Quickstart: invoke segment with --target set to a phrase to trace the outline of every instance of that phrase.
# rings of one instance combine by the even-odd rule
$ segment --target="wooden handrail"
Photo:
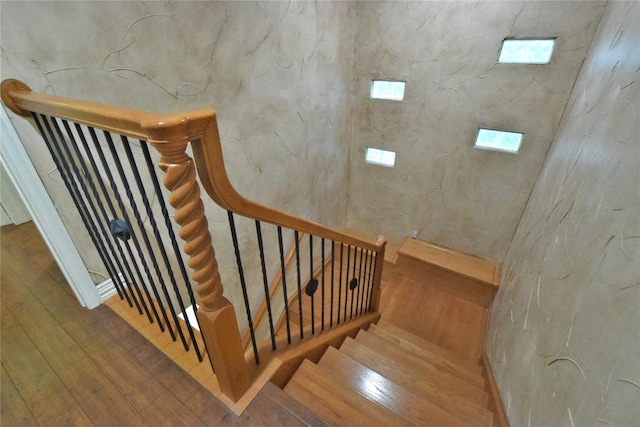
[[[89,102],[35,93],[25,84],[16,80],[6,80],[1,83],[0,92],[3,103],[16,114],[26,116],[34,113],[47,115],[149,142],[162,155],[158,166],[166,173],[164,185],[171,193],[168,201],[176,210],[174,219],[180,226],[180,237],[185,241],[184,252],[189,255],[189,266],[193,269],[192,278],[201,301],[197,314],[209,356],[222,392],[236,403],[250,387],[249,369],[244,359],[242,342],[233,305],[223,295],[223,288],[196,177],[197,172],[203,187],[214,202],[224,209],[242,216],[375,252],[378,260],[374,278],[374,292],[370,309],[375,312],[378,308],[380,282],[386,239],[381,237],[374,241],[356,237],[251,201],[238,194],[229,181],[225,168],[215,112],[211,110],[199,110],[182,114],[163,115]],[[188,143],[193,147],[193,160],[186,153]]]
[[[225,168],[215,112],[207,109],[178,114],[158,114],[97,103],[35,93],[26,85],[19,81],[10,79],[2,82],[1,89],[2,100],[14,113],[25,116],[33,112],[49,115],[139,139],[147,140],[157,148],[162,145],[168,145],[172,147],[163,149],[172,160],[183,160],[187,157],[184,151],[187,143],[191,142],[198,173],[203,186],[211,198],[220,206],[225,209],[246,217],[299,231],[377,252],[387,240],[374,242],[347,234],[316,223],[246,199],[239,194],[229,181]]]

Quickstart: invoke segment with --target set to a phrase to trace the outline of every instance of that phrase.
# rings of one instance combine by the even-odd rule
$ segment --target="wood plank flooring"
[[[295,414],[275,396],[261,393],[240,418],[230,411],[209,392],[105,305],[89,311],[80,306],[33,224],[1,227],[1,280],[1,334],[0,359],[1,363],[0,424],[4,426],[158,426],[314,425],[319,423],[312,416]]]
[[[485,328],[488,312],[486,308],[450,294],[431,287],[426,283],[420,283],[402,275],[397,275],[382,285],[381,312],[381,322],[388,322],[454,353],[467,360],[476,363],[480,360],[483,349]]]

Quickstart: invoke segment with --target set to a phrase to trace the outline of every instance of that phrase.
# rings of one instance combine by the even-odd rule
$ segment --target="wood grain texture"
[[[384,406],[398,414],[407,417],[419,425],[460,426],[469,426],[463,420],[434,404],[427,399],[411,392],[352,359],[331,346],[318,364],[334,377],[341,380],[372,401]]]
[[[331,425],[340,426],[370,426],[375,425],[404,426],[415,425],[408,420],[383,407],[372,402],[354,390],[350,388],[343,382],[332,377],[328,372],[309,361],[305,361],[285,388],[285,392],[290,394],[316,413]]]
[[[496,271],[499,271],[499,264],[495,262],[489,261],[472,255],[466,254],[426,242],[411,238],[406,238],[398,250],[398,255],[411,257],[420,260],[456,274],[493,286],[498,286],[496,279]]]
[[[487,315],[487,308],[431,287],[427,284],[415,281],[403,276],[397,276],[384,285],[381,312],[381,319],[435,344],[475,364],[479,363],[480,358],[484,344],[483,340]]]
[[[447,372],[441,366],[409,353],[400,347],[390,345],[389,342],[373,334],[371,334],[363,330],[359,332],[355,339],[355,341],[378,353],[396,361],[396,369],[404,369],[410,372],[419,372],[421,376],[428,378],[435,383],[448,387],[457,393],[479,402],[487,397],[484,391],[484,380],[480,377],[475,376],[458,372]]]
[[[250,417],[261,425],[285,426],[308,426],[321,427],[328,426],[328,424],[308,408],[276,386],[272,383],[267,383],[250,406],[246,410],[245,414]]]
[[[213,200],[223,208],[250,218],[293,229],[371,250],[378,251],[386,244],[386,240],[373,242],[366,241],[315,223],[251,201],[238,194],[229,181],[224,164],[215,112],[211,110],[201,110],[180,114],[166,115],[146,112],[91,102],[35,93],[22,83],[14,80],[6,80],[2,86],[2,99],[15,113],[24,115],[32,111],[64,119],[139,139],[147,140],[155,146],[166,145],[166,151],[172,151],[178,155],[184,155],[184,148],[179,149],[188,142],[192,143],[194,154],[202,184]]]
[[[361,345],[354,340],[347,338],[340,348],[341,352],[358,362],[408,390],[427,398],[433,403],[454,415],[473,425],[481,425],[486,426],[491,424],[492,415],[490,411],[486,409],[487,397],[469,399],[452,391],[448,387],[437,384],[424,377],[407,370],[397,368],[397,363],[392,359],[372,352],[365,346]]]
[[[185,426],[296,425],[301,416],[285,411],[279,415],[279,422],[263,423],[278,406],[271,398],[259,403],[248,413],[238,416],[226,407],[216,397],[105,305],[89,311],[81,307],[66,283],[33,224],[1,227],[1,266],[1,350],[2,384],[0,396],[0,424],[10,426],[32,425],[59,426],[125,425],[130,426]],[[148,325],[155,331],[157,325]]]
[[[481,364],[471,362],[459,356],[458,355],[404,330],[388,322],[381,319],[377,324],[371,325],[367,331],[376,334],[382,335],[389,339],[398,341],[399,346],[408,343],[418,349],[423,349],[440,357],[458,365],[476,374],[481,375],[483,371]]]
[[[372,325],[365,334],[363,332],[363,337],[374,338],[381,344],[385,344],[397,351],[420,359],[428,363],[441,372],[452,375],[478,387],[485,387],[485,382],[481,367],[477,366],[478,370],[470,370],[465,367],[437,354],[432,352],[427,348],[416,345],[413,343],[387,332],[382,328]]]

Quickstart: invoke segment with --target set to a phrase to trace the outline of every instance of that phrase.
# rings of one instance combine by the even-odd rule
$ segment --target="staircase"
[[[196,347],[198,339],[189,323],[185,325],[187,337],[176,314],[186,310],[181,300],[177,310],[168,294],[169,281],[178,293],[187,292],[192,306],[198,304],[197,320],[206,353],[197,356],[210,362],[186,369],[232,411],[240,416],[250,403],[256,414],[289,417],[305,424],[364,425],[479,425],[508,426],[484,352],[489,308],[497,290],[500,268],[494,263],[408,238],[395,252],[385,238],[358,237],[356,232],[342,232],[249,200],[237,193],[226,174],[215,113],[209,109],[169,116],[35,93],[24,83],[11,79],[1,82],[2,101],[16,114],[32,117],[59,170],[122,301],[137,307],[138,317],[159,325],[177,340],[163,309],[152,310],[164,294],[184,351]],[[247,319],[252,319],[248,285],[244,277],[241,256],[251,246],[237,240],[253,226],[236,227],[235,217],[253,220],[258,247],[248,259],[260,259],[266,305],[270,299],[262,229],[278,235],[278,244],[267,251],[280,256],[280,271],[286,276],[282,234],[294,235],[297,272],[298,314],[293,304],[287,312],[294,322],[285,321],[286,338],[281,327],[276,335],[269,315],[269,340],[257,342],[249,321],[252,349],[245,353],[234,305],[224,295],[224,290],[201,195],[201,187],[215,203],[227,212],[239,276],[235,291],[242,293]],[[161,250],[169,274],[165,281],[123,165],[132,171],[148,217],[153,218],[139,172],[143,161],[132,154],[131,143],[136,140],[157,194],[162,194],[156,171],[158,165],[164,174],[164,182],[184,246],[192,277],[181,263],[184,287],[179,289],[166,252]],[[337,290],[338,304],[326,306],[325,276],[319,280],[311,270],[325,263],[325,251],[330,246],[332,271],[337,263],[338,278],[330,276],[330,301]],[[132,239],[146,275],[135,265],[135,276],[120,245],[139,232],[146,246]],[[104,157],[99,133],[104,134],[129,203],[126,207]],[[307,235],[309,287],[302,296],[299,235]],[[114,197],[125,219],[130,208],[138,227],[129,220],[115,228],[102,203],[106,200],[115,217]],[[171,241],[164,243],[182,259],[164,200],[160,209]],[[86,177],[103,175],[107,173],[114,195],[107,191],[104,183],[86,185]],[[154,237],[162,247],[163,228],[156,227],[163,221],[152,221]],[[315,303],[318,282],[322,288],[319,308]],[[150,149],[160,155],[160,162],[154,166]],[[159,282],[154,281],[148,265],[153,264]],[[121,142],[123,153],[118,154],[113,140]],[[97,151],[103,169],[98,168],[93,150]],[[293,425],[283,418],[274,425]],[[127,242],[129,258],[135,259]],[[289,300],[283,285],[283,300]],[[164,352],[174,358],[171,348]],[[119,162],[126,153],[127,163]]]
[[[351,426],[355,425],[428,426],[505,426],[506,420],[494,411],[501,406],[496,404],[482,359],[484,336],[490,299],[484,298],[483,286],[487,287],[487,293],[494,292],[495,264],[460,254],[443,261],[437,247],[412,240],[390,251],[385,268],[393,273],[384,281],[380,321],[357,333],[356,338],[346,337],[339,347],[328,347],[317,363],[305,359],[281,390],[273,385],[269,387],[269,395],[280,394],[279,402],[289,402],[289,411],[295,413],[303,408],[307,425]],[[309,304],[304,304],[302,317],[310,320]],[[484,267],[484,273],[467,274],[474,267]],[[313,316],[321,325],[318,309]],[[465,298],[465,285],[471,290]],[[291,312],[293,319],[301,314]],[[439,316],[447,320],[437,320],[433,316]]]

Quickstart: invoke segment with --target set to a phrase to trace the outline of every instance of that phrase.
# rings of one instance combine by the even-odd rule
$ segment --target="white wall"
[[[372,234],[383,233],[398,243],[413,230],[418,230],[418,238],[496,261],[503,260],[554,134],[603,9],[604,2],[457,1],[421,2],[358,2],[358,43],[356,47],[354,115],[349,188],[349,225]],[[549,65],[526,65],[496,64],[502,40],[507,37],[539,37],[558,36],[555,52]],[[518,156],[474,149],[473,144],[479,127],[525,132],[523,144]],[[407,81],[405,102],[369,100],[369,87],[372,78],[392,78]],[[364,151],[369,146],[398,152],[394,169],[364,164]]]
[[[504,263],[502,285],[495,301],[487,351],[513,426],[555,426],[640,425],[640,51],[640,3],[611,1],[608,5],[573,92],[563,120]]]
[[[328,225],[342,227],[346,225],[350,97],[353,72],[352,57],[356,29],[352,22],[354,4],[338,2],[16,2],[0,2],[2,34],[1,78],[19,78],[36,91],[160,112],[174,112],[205,108],[217,109],[224,154],[231,180],[241,194],[249,198]],[[37,170],[81,253],[88,269],[103,273],[94,277],[96,282],[103,280],[106,274],[47,151],[30,123],[21,118],[11,118]],[[239,289],[232,286],[238,279],[232,250],[218,250],[223,283],[230,283],[225,294],[237,305],[241,300]],[[206,207],[215,246],[229,247],[230,240],[225,213],[211,202]],[[255,228],[252,224],[241,225],[240,238],[243,245],[255,245]],[[261,283],[261,277],[249,277],[250,282]],[[262,288],[254,286],[256,294]]]

